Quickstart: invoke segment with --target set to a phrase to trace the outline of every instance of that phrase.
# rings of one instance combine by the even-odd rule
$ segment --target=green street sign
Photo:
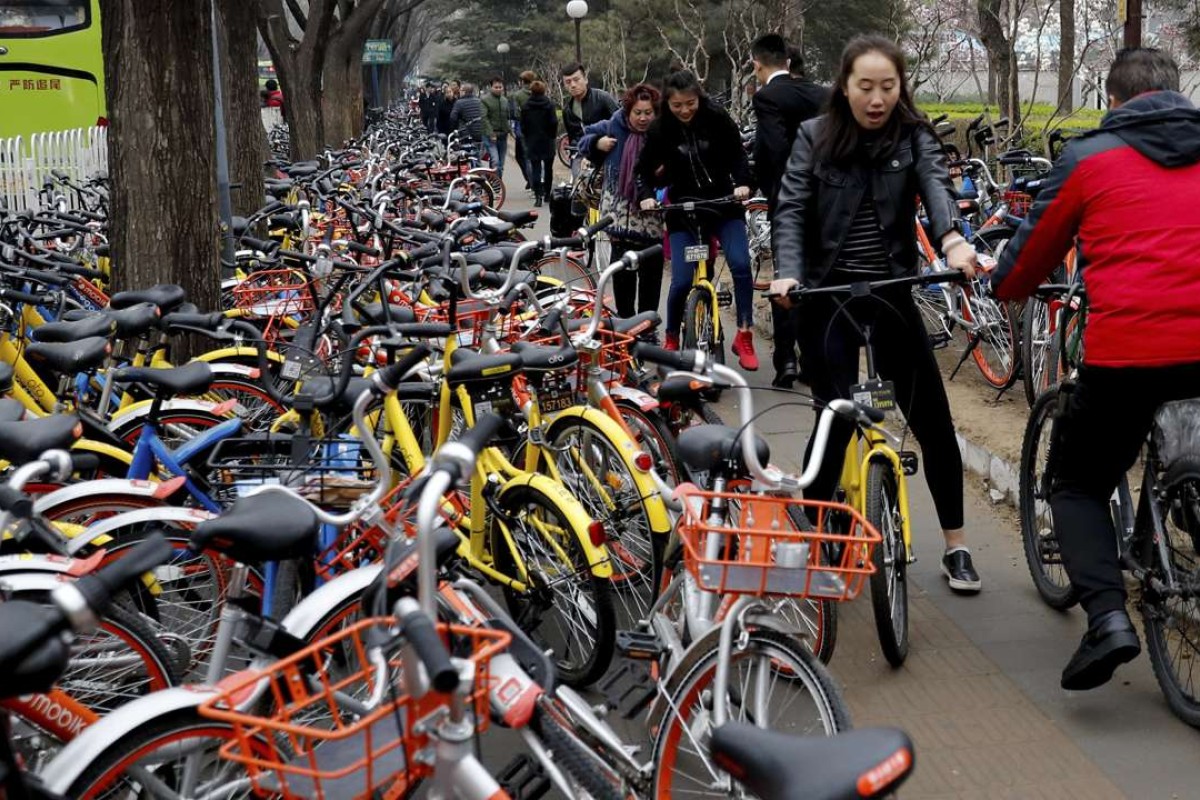
[[[387,39],[370,39],[366,41],[362,58],[362,63],[367,64],[387,64],[391,63],[393,59],[392,46],[392,41]]]

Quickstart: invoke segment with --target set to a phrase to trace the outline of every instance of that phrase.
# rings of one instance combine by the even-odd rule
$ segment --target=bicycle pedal
[[[597,688],[604,696],[608,707],[615,710],[626,719],[633,719],[640,715],[657,695],[657,681],[652,677],[649,665],[646,661],[627,659],[607,675],[597,684]]]
[[[915,476],[919,467],[919,455],[914,451],[909,451],[905,450],[898,453],[899,458],[904,476]]]
[[[495,776],[499,784],[513,800],[536,800],[547,794],[552,789],[552,783],[542,764],[527,753],[520,753]]]
[[[931,349],[935,350],[944,349],[949,346],[952,338],[950,335],[944,332],[940,332],[935,334],[929,334],[928,337],[930,343]]]
[[[648,632],[628,630],[621,630],[616,632],[615,644],[617,652],[624,657],[633,660],[651,661],[656,660],[662,655],[665,649],[661,641],[655,634]]]
[[[716,293],[718,307],[723,308],[727,308],[733,306],[733,296],[731,291],[727,290],[718,290]]]

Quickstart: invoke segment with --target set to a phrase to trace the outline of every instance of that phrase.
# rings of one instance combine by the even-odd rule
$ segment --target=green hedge
[[[1035,104],[1031,107],[1022,106],[1029,109],[1024,120],[1024,135],[1012,143],[1012,147],[1025,147],[1036,152],[1044,152],[1045,146],[1042,136],[1043,129],[1048,131],[1060,128],[1066,131],[1080,132],[1097,127],[1105,111],[1090,109],[1081,110],[1069,116],[1056,116],[1054,106],[1047,104]],[[975,103],[918,103],[920,109],[932,118],[946,113],[949,121],[958,128],[959,134],[953,141],[966,153],[965,131],[970,122],[982,113],[990,113],[993,120],[1001,117],[998,107]]]

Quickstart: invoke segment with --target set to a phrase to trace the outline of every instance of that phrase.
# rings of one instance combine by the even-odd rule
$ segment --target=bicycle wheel
[[[206,394],[218,402],[226,400],[234,400],[236,404],[232,411],[242,422],[242,435],[253,433],[268,431],[273,423],[288,409],[275,400],[257,382],[222,376],[215,380]]]
[[[1172,712],[1183,721],[1194,727],[1200,727],[1200,600],[1195,587],[1195,577],[1200,564],[1196,544],[1200,538],[1200,478],[1194,470],[1166,487],[1166,500],[1162,513],[1164,532],[1162,547],[1147,546],[1152,576],[1173,589],[1167,592],[1157,592],[1144,580],[1140,607],[1143,618],[1149,658],[1158,684]],[[1137,532],[1133,541],[1152,533],[1145,503],[1154,501],[1144,495],[1140,499]]]
[[[556,142],[556,155],[559,162],[565,167],[569,168],[571,165],[571,148],[569,140],[566,134],[559,136]]]
[[[198,435],[227,421],[231,418],[196,409],[169,409],[161,412],[156,421],[160,439],[169,448],[173,450],[190,441]],[[146,417],[140,417],[135,419],[115,420],[111,429],[113,434],[124,442],[131,448],[135,446],[141,434]]]
[[[884,658],[894,667],[903,665],[909,648],[907,573],[907,549],[905,545],[896,474],[891,464],[883,461],[871,461],[867,474],[865,519],[880,532],[882,539],[873,552],[874,573],[870,576],[871,598],[877,632]]]
[[[546,256],[536,262],[531,271],[541,276],[554,279],[571,288],[586,291],[591,291],[595,289],[595,283],[593,277],[589,272],[585,261],[569,254],[565,260],[560,256]]]
[[[613,655],[616,627],[611,586],[608,579],[596,576],[589,567],[580,540],[588,532],[574,529],[556,502],[534,486],[518,485],[499,497],[503,519],[494,514],[491,521],[491,552],[498,570],[509,575],[517,575],[516,558],[524,564],[529,584],[527,592],[518,592],[506,587],[504,593],[511,613],[523,630],[552,650],[559,675],[569,684],[583,686],[594,682],[605,672]],[[502,526],[510,531],[515,554],[510,548]]]
[[[1023,436],[1019,477],[1019,511],[1024,554],[1034,586],[1045,603],[1056,610],[1065,611],[1077,603],[1078,599],[1063,566],[1060,549],[1054,532],[1052,511],[1050,505],[1050,481],[1049,462],[1054,421],[1059,400],[1059,389],[1053,388],[1039,396],[1032,407]]]
[[[731,655],[727,709],[729,719],[795,735],[834,735],[850,728],[849,711],[829,671],[809,652],[796,644],[794,638],[766,630],[747,630],[745,647],[735,647]],[[712,700],[718,661],[717,637],[710,635],[708,647],[701,643],[689,650],[669,680],[667,710],[654,736],[654,783],[652,797],[664,799],[682,797],[729,797],[728,777],[712,760],[707,748],[712,726]]]
[[[254,797],[244,766],[219,759],[220,746],[236,738],[231,726],[202,718],[194,708],[185,708],[155,719],[113,742],[98,754],[64,794],[76,800],[113,800],[129,798],[156,798],[203,797],[215,792],[224,799]],[[264,742],[264,756],[268,750]]]
[[[651,455],[664,480],[672,487],[682,481],[682,470],[676,448],[675,438],[666,422],[657,410],[644,410],[633,401],[616,399],[616,405],[623,421],[633,434],[635,440],[640,448]]]
[[[1050,368],[1053,363],[1053,337],[1050,330],[1051,324],[1049,303],[1031,299],[1026,305],[1022,318],[1022,331],[1020,339],[1021,361],[1021,372],[1025,395],[1031,409],[1038,396],[1052,385],[1054,374]]]
[[[968,341],[975,344],[972,355],[978,369],[987,383],[998,389],[1009,388],[1017,378],[1018,332],[1013,304],[997,302],[964,284],[961,290],[963,294],[963,315],[973,326],[968,331]]]
[[[718,364],[725,364],[723,342],[716,341],[716,328],[713,318],[711,295],[703,289],[693,289],[687,296],[683,321],[683,327],[681,340],[682,348],[686,350],[702,350],[710,354]]]
[[[623,432],[619,440],[611,439],[602,428],[582,417],[559,417],[547,429],[545,436],[548,447],[544,454],[554,459],[559,479],[582,505],[592,519],[603,523],[613,572],[611,581],[617,593],[616,598],[628,619],[622,622],[635,623],[649,609],[653,578],[666,536],[654,534],[648,503],[662,501],[657,495],[644,497],[627,462],[621,457],[622,441],[628,442]]]

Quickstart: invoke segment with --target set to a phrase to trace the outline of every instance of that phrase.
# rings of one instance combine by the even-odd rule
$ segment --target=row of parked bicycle
[[[0,780],[11,797],[405,797],[427,783],[441,796],[534,798],[554,790],[568,797],[882,796],[912,770],[912,744],[899,730],[848,731],[850,715],[830,670],[839,601],[890,591],[879,526],[854,503],[816,504],[795,498],[824,456],[820,442],[801,476],[771,467],[746,381],[703,349],[669,353],[643,340],[659,324],[655,313],[620,320],[603,305],[611,279],[651,253],[616,254],[602,270],[589,263],[589,246],[607,219],[564,237],[524,238],[534,212],[500,212],[496,177],[406,117],[392,114],[360,140],[310,163],[278,164],[262,210],[236,222],[238,272],[223,284],[223,309],[197,310],[174,284],[108,295],[107,215],[92,191],[60,175],[39,212],[0,216],[0,360],[8,367],[0,410],[0,457],[10,465],[0,496],[3,694]],[[865,432],[855,447],[884,446],[881,410],[842,401],[824,409],[821,430],[840,414]],[[491,727],[521,733],[508,764],[480,764],[478,740]],[[738,394],[738,426],[724,427],[709,402],[723,391]],[[879,601],[875,613],[905,643],[908,616]],[[182,336],[214,343],[184,364],[172,359]],[[618,733],[617,717],[642,720],[637,738]]]

